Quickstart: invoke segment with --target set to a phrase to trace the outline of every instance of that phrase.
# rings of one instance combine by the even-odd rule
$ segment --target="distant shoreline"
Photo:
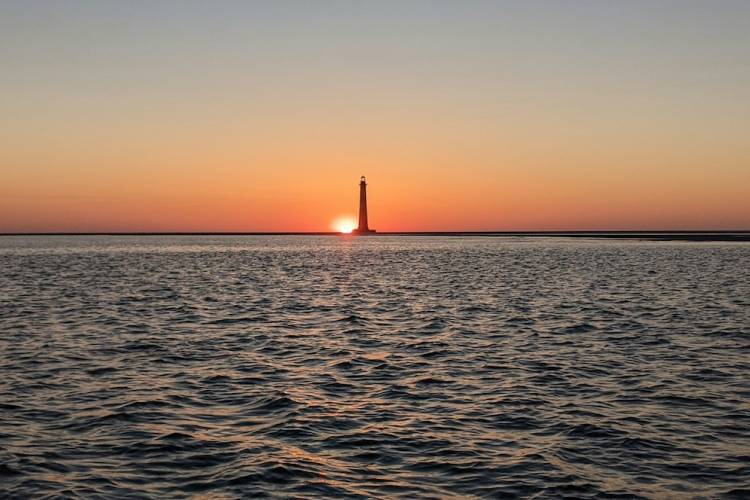
[[[624,239],[629,239],[663,241],[704,241],[729,242],[733,241],[750,242],[750,231],[695,231],[532,231],[528,232],[518,231],[460,231],[438,232],[381,232],[365,236],[351,235],[334,232],[48,232],[26,233],[0,233],[0,236],[338,236],[359,238],[364,237],[394,236],[462,236],[503,237],[548,237],[571,238]]]

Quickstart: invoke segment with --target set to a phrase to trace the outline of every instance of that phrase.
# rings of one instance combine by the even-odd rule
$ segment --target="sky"
[[[443,1],[439,0],[361,1],[67,1],[7,0],[0,3],[0,232],[173,231],[328,231],[339,216],[357,216],[359,175],[367,175],[370,225],[380,231],[750,229],[750,2],[719,0]]]

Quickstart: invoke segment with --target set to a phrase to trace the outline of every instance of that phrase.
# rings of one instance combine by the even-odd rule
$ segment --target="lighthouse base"
[[[351,234],[356,235],[371,235],[376,233],[376,230],[372,229],[361,230],[359,229],[356,229],[352,230]]]

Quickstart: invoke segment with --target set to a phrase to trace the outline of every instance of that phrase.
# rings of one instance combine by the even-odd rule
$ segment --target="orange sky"
[[[628,7],[587,6],[577,17],[563,9],[540,12],[521,3],[500,8],[479,2],[469,9],[439,2],[395,12],[380,7],[323,9],[307,12],[269,7],[208,7],[191,4],[184,10],[149,12],[136,8],[72,3],[76,8],[44,11],[11,2],[0,13],[0,59],[5,69],[0,85],[0,232],[89,231],[327,231],[336,217],[356,214],[359,175],[369,178],[370,226],[382,231],[490,230],[750,229],[750,67],[750,38],[728,4],[709,13],[662,6],[655,11],[638,2]]]

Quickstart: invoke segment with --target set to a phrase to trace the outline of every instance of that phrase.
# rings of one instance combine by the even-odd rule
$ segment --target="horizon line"
[[[573,237],[618,238],[674,239],[699,241],[750,241],[750,230],[746,229],[736,230],[556,230],[534,231],[400,231],[380,232],[365,236],[484,236],[507,237],[519,236],[534,237]],[[331,231],[81,231],[49,231],[47,232],[3,232],[0,236],[144,236],[328,236],[361,237],[364,235]]]

